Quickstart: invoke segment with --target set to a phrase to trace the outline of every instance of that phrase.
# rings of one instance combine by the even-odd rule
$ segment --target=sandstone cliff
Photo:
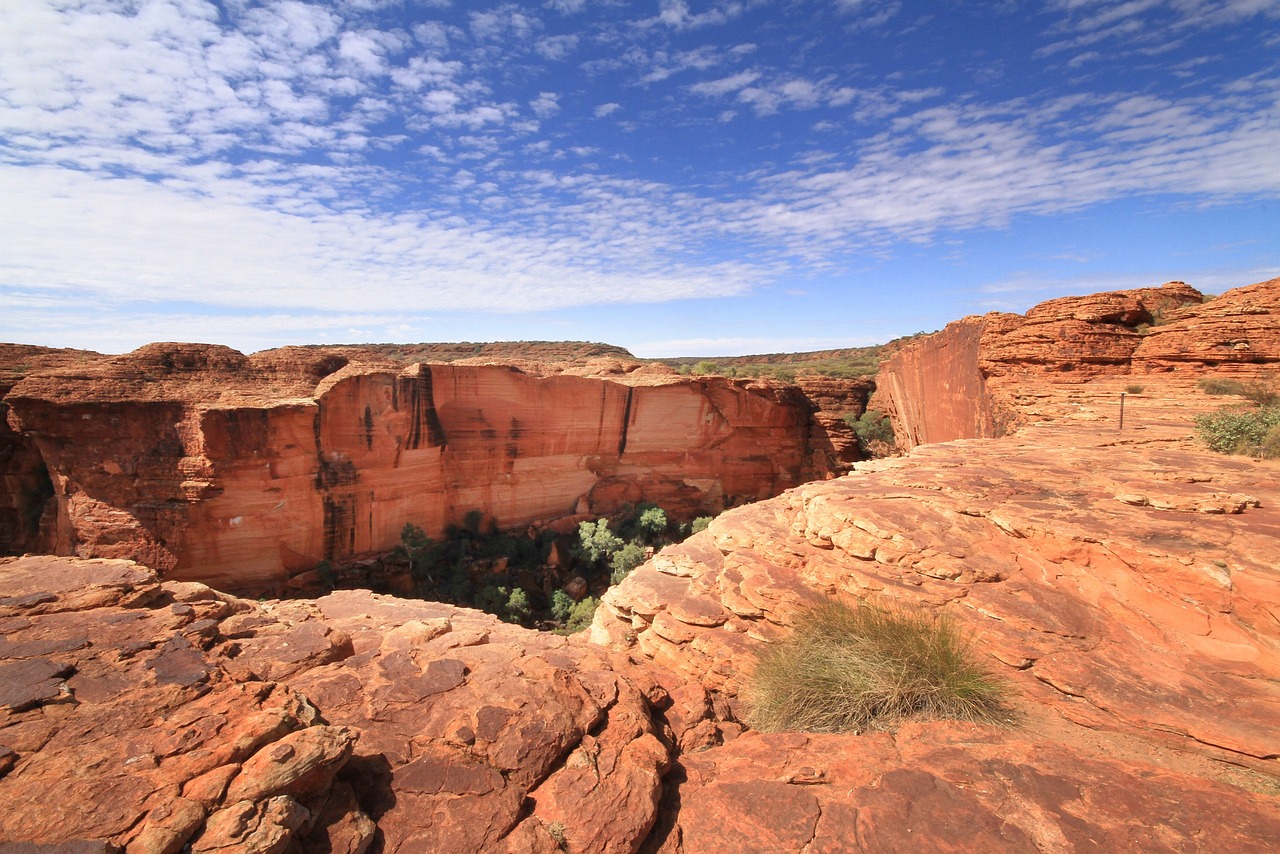
[[[900,444],[907,447],[959,438],[989,438],[1003,434],[1014,425],[1044,417],[1035,409],[1039,389],[1048,386],[1083,382],[1098,377],[1132,375],[1138,380],[1148,374],[1176,369],[1185,374],[1215,373],[1253,375],[1262,367],[1280,363],[1280,339],[1276,332],[1280,310],[1280,279],[1233,290],[1206,302],[1199,292],[1178,281],[1160,287],[1057,299],[1037,305],[1024,316],[996,313],[956,321],[941,331],[905,345],[881,366],[873,405],[892,415]]]
[[[614,369],[607,376],[533,375],[509,366],[391,362],[357,348],[289,348],[247,356],[223,347],[156,344],[129,354],[33,373],[8,392],[9,425],[23,437],[28,469],[34,447],[49,474],[53,497],[42,521],[41,544],[57,554],[135,559],[173,578],[199,579],[227,589],[275,588],[319,561],[392,548],[406,522],[435,534],[477,509],[507,529],[574,514],[607,514],[630,502],[653,501],[686,518],[765,497],[831,471],[849,449],[835,449],[812,417],[814,406],[795,388],[724,378],[687,379],[607,358]],[[15,479],[9,505],[39,505],[28,484]]]
[[[1221,404],[1197,389],[1193,378],[1153,377],[1119,432],[1116,401],[1127,380],[1103,378],[1044,390],[1055,416],[1004,439],[926,445],[901,458],[860,463],[854,474],[722,514],[706,532],[665,550],[607,594],[593,626],[593,641],[637,654],[733,708],[757,650],[786,632],[799,608],[823,597],[870,599],[950,614],[1013,686],[1017,709],[1008,730],[932,721],[861,736],[723,732],[677,761],[660,851],[712,851],[720,844],[752,850],[1268,850],[1278,837],[1280,761],[1273,732],[1280,715],[1280,575],[1273,558],[1280,525],[1280,464],[1209,454],[1191,438],[1191,416]],[[1200,834],[1210,780],[1266,794],[1231,815],[1241,823]]]
[[[1273,734],[1280,704],[1280,578],[1272,557],[1280,523],[1280,464],[1211,455],[1189,438],[1192,414],[1219,404],[1176,373],[1154,375],[1118,432],[1114,400],[1126,377],[1048,388],[1043,406],[1058,414],[1012,437],[934,445],[722,514],[706,532],[665,550],[608,594],[589,637],[540,635],[473,611],[349,590],[308,601],[246,601],[121,562],[33,556],[0,561],[0,831],[0,840],[54,844],[88,839],[83,850],[202,851],[611,851],[1197,851],[1270,852],[1280,834],[1280,763]],[[1015,716],[1003,727],[928,721],[862,734],[755,733],[738,723],[738,692],[758,649],[787,630],[799,604],[832,595],[888,600],[953,615],[1011,686]]]

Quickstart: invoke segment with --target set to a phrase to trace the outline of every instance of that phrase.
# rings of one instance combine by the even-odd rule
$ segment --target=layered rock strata
[[[159,582],[153,572],[129,562],[36,556],[0,561],[0,803],[0,842],[133,852],[476,851],[634,850],[654,824],[670,755],[661,717],[652,710],[666,699],[652,679],[609,650],[508,626],[478,612],[351,591],[308,602],[249,602],[189,582]]]
[[[735,712],[756,651],[787,632],[798,610],[824,598],[866,599],[949,615],[972,636],[975,650],[1009,683],[1017,707],[1007,730],[931,721],[875,736],[745,735],[676,762],[678,811],[660,851],[712,851],[712,838],[769,839],[768,850],[879,850],[916,844],[935,850],[1125,850],[1209,850],[1218,844],[1192,842],[1211,824],[1235,850],[1266,850],[1276,837],[1280,775],[1273,723],[1280,718],[1280,571],[1273,558],[1280,527],[1280,464],[1211,454],[1190,437],[1193,415],[1220,405],[1187,380],[1158,379],[1130,403],[1124,431],[1118,430],[1118,401],[1125,379],[1040,389],[1055,417],[1004,439],[927,445],[902,458],[861,463],[850,476],[794,489],[775,499],[726,512],[704,533],[665,550],[606,594],[592,630],[594,640],[641,656],[709,691]],[[1221,782],[1262,793],[1223,822],[1206,817]],[[1184,808],[1193,803],[1206,813],[1188,823]]]
[[[892,414],[900,446],[908,447],[959,438],[992,438],[1038,416],[1025,408],[1023,394],[1045,384],[1077,384],[1097,377],[1131,376],[1140,381],[1146,375],[1174,370],[1186,375],[1218,374],[1249,377],[1280,364],[1280,283],[1278,279],[1230,291],[1210,300],[1180,281],[1149,288],[1051,300],[1032,308],[1025,316],[997,313],[955,321],[939,332],[904,345],[881,366],[873,405]]]
[[[813,407],[797,389],[724,378],[689,379],[637,370],[603,379],[564,374],[539,377],[506,366],[353,362],[350,351],[294,348],[247,357],[226,348],[192,345],[151,345],[125,357],[105,358],[74,371],[50,370],[24,378],[8,393],[9,424],[37,449],[47,469],[52,496],[39,536],[57,554],[135,559],[176,579],[204,580],[222,589],[278,588],[319,561],[390,549],[408,522],[434,535],[478,510],[507,530],[574,514],[604,515],[630,503],[653,501],[687,518],[771,495],[828,471],[840,453],[811,440]]]
[[[1280,464],[1209,455],[1188,438],[1191,416],[1217,404],[1186,381],[1159,378],[1116,430],[1115,379],[1042,390],[1057,417],[1003,440],[938,444],[720,515],[708,531],[657,555],[607,595],[589,637],[540,635],[473,611],[350,590],[307,601],[245,601],[122,562],[29,556],[0,563],[0,840],[22,843],[92,842],[101,851],[327,850],[336,851],[768,851],[999,850],[1271,851],[1280,833],[1280,779],[1273,725],[1280,713],[1280,575],[1271,559],[1280,525]],[[739,692],[757,651],[786,631],[799,607],[839,594],[949,614],[975,638],[976,651],[1009,685],[1011,721],[1002,727],[929,720],[861,734],[759,733],[743,729]]]

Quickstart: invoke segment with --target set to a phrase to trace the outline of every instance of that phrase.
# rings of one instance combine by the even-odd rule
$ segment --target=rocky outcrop
[[[1234,850],[1266,851],[1277,833],[1280,766],[1272,729],[1280,711],[1280,576],[1272,558],[1280,517],[1280,465],[1210,454],[1190,437],[1193,413],[1218,406],[1188,379],[1161,379],[1132,402],[1124,431],[1118,431],[1115,402],[1126,378],[1049,388],[1055,418],[1000,440],[921,446],[905,457],[858,464],[856,473],[723,514],[703,533],[660,553],[607,594],[592,629],[594,641],[632,652],[711,692],[726,709],[739,710],[739,693],[757,650],[786,632],[799,608],[827,597],[873,600],[951,615],[1017,696],[1009,730],[931,722],[872,736],[744,735],[677,760],[671,798],[680,806],[659,851],[712,851],[712,839],[761,839],[768,850],[859,850],[912,845],[935,850],[1082,848],[1165,850],[1218,846],[1188,841],[1202,829]],[[1238,805],[1222,820],[1209,816],[1220,796]],[[1187,808],[1203,813],[1187,824]]]
[[[1280,465],[1211,455],[1188,440],[1191,415],[1216,403],[1186,381],[1157,374],[1118,432],[1112,400],[1124,378],[1050,388],[1056,418],[997,441],[936,444],[722,514],[705,533],[663,551],[608,594],[589,637],[537,634],[474,611],[350,590],[307,601],[246,601],[123,562],[33,556],[0,562],[0,831],[4,841],[150,851],[580,851],[1130,850],[1270,852],[1280,831],[1274,722],[1280,713],[1280,575],[1272,560],[1280,503]],[[951,614],[1009,686],[1011,718],[1003,727],[928,720],[860,734],[756,733],[741,725],[739,689],[762,645],[786,632],[798,607],[837,594]]]
[[[727,378],[683,379],[671,373],[620,370],[607,379],[559,374],[537,377],[504,365],[392,364],[346,348],[288,348],[247,357],[227,348],[193,345],[152,345],[123,357],[105,358],[72,371],[50,370],[21,380],[7,395],[10,425],[36,447],[47,468],[53,497],[40,536],[58,554],[136,559],[172,578],[207,581],[223,589],[278,588],[317,563],[393,547],[408,522],[434,535],[476,510],[508,529],[575,514],[605,515],[629,503],[652,501],[685,518],[768,496],[828,471],[843,453],[811,442],[813,406],[794,388]]]
[[[274,851],[479,851],[634,850],[655,823],[672,731],[653,710],[667,699],[651,677],[608,650],[509,626],[478,612],[351,591],[308,602],[251,602],[226,596],[197,583],[159,582],[153,572],[127,562],[28,557],[0,562],[0,801],[0,842],[47,844],[94,841],[133,852]]]
[[[1034,418],[1023,404],[1025,391],[1047,384],[1080,383],[1097,377],[1125,375],[1163,369],[1177,352],[1183,369],[1211,370],[1229,359],[1222,353],[1235,352],[1237,362],[1259,363],[1276,360],[1274,342],[1243,358],[1250,345],[1233,339],[1195,350],[1186,342],[1203,339],[1205,329],[1216,328],[1227,334],[1269,338],[1277,325],[1275,305],[1280,279],[1231,292],[1220,306],[1205,305],[1201,293],[1179,281],[1157,287],[1057,299],[1035,306],[1024,316],[997,312],[954,322],[941,331],[904,345],[882,365],[872,406],[888,412],[893,419],[900,446],[908,447],[960,438],[992,438]],[[1247,313],[1253,326],[1238,321]]]
[[[41,517],[47,503],[52,496],[52,486],[43,460],[32,438],[13,429],[7,421],[8,405],[3,399],[15,384],[34,371],[60,367],[98,358],[99,354],[83,351],[57,349],[15,344],[0,344],[0,545],[0,552],[18,552],[47,550],[40,539]]]
[[[1251,375],[1260,366],[1275,370],[1280,361],[1280,278],[1269,281],[1231,290],[1200,305],[1168,312],[1163,319],[1166,323],[1149,329],[1134,353],[1132,361],[1134,373],[1145,373],[1210,369],[1216,373]]]

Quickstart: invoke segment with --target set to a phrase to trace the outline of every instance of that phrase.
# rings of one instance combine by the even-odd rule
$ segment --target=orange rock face
[[[1054,417],[1002,439],[926,445],[901,458],[859,463],[856,473],[724,513],[704,533],[664,550],[607,593],[592,629],[594,641],[626,650],[708,690],[740,714],[739,694],[758,650],[788,631],[799,608],[825,598],[869,599],[949,614],[972,636],[974,650],[1009,686],[1014,712],[1008,729],[930,721],[870,735],[747,734],[678,758],[674,813],[655,850],[693,852],[752,845],[778,851],[1130,849],[1180,851],[1210,825],[1231,850],[1268,851],[1280,826],[1274,721],[1280,718],[1280,576],[1273,554],[1280,531],[1280,464],[1212,454],[1191,438],[1193,415],[1221,404],[1197,389],[1193,378],[1152,377],[1119,431],[1115,403],[1127,377],[1050,388]],[[1222,820],[1212,818],[1214,802],[1239,804]]]
[[[1039,416],[1025,405],[1044,386],[1079,383],[1103,376],[1141,375],[1175,369],[1198,373],[1225,371],[1255,375],[1260,369],[1280,363],[1280,279],[1233,290],[1206,303],[1199,292],[1180,282],[1149,288],[1052,300],[1033,307],[1025,316],[996,313],[956,321],[939,332],[904,346],[882,365],[872,405],[892,415],[900,444],[905,447],[960,438],[992,438]]]
[[[1280,364],[1280,330],[1276,327],[1280,314],[1280,278],[1268,281],[1229,291],[1200,306],[1193,306],[1167,313],[1168,324],[1150,328],[1133,355],[1133,373],[1146,373],[1188,368],[1249,373],[1258,366]]]
[[[454,852],[590,850],[634,850],[655,823],[670,754],[651,704],[665,699],[644,670],[599,647],[509,626],[478,612],[351,591],[308,602],[249,602],[188,582],[160,582],[151,571],[128,562],[31,556],[0,561],[0,838],[11,844],[70,845],[101,851],[369,851],[447,851]]]
[[[247,357],[226,348],[152,344],[128,356],[103,361],[75,373],[51,371],[22,380],[6,396],[12,427],[30,439],[47,465],[55,498],[42,535],[56,553],[137,559],[173,578],[199,579],[232,589],[274,587],[319,561],[392,548],[409,522],[434,535],[478,509],[507,529],[578,513],[607,514],[630,502],[653,501],[685,517],[767,497],[825,471],[832,458],[811,452],[812,406],[797,390],[728,379],[619,374],[624,382],[569,375],[533,376],[505,366],[351,363],[348,355],[298,348]]]

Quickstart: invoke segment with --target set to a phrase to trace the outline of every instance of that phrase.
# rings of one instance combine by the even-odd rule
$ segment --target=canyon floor
[[[608,593],[590,631],[569,638],[537,633],[451,606],[345,590],[314,600],[241,600],[193,582],[171,582],[130,561],[25,556],[0,562],[0,841],[0,851],[82,841],[81,851],[807,851],[1274,851],[1280,839],[1280,567],[1280,463],[1211,454],[1193,439],[1193,415],[1222,405],[1185,379],[1151,376],[1126,401],[1124,430],[1117,423],[1124,376],[1069,385],[1029,384],[1017,393],[1031,423],[1009,437],[926,444],[899,458],[859,463],[856,472],[723,513],[707,531],[666,549]],[[784,633],[807,602],[834,596],[884,601],[951,615],[1009,687],[1011,712],[1003,726],[925,720],[858,734],[757,733],[743,726],[740,693],[758,650]]]

